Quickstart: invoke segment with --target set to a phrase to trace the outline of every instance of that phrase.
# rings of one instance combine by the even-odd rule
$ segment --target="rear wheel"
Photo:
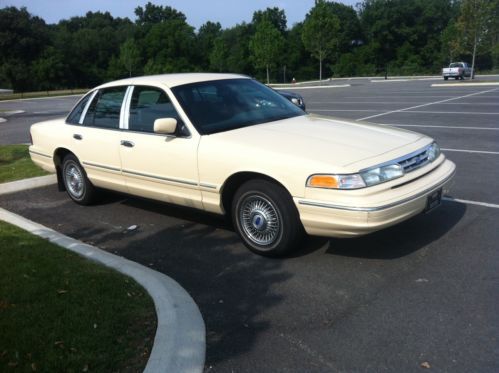
[[[83,205],[88,205],[95,201],[97,193],[95,188],[88,179],[84,170],[78,160],[73,154],[69,154],[64,158],[62,166],[62,175],[65,188],[70,198],[77,203]]]
[[[235,194],[232,205],[232,217],[234,226],[246,246],[252,251],[260,255],[269,256],[280,256],[290,252],[299,245],[304,234],[297,210],[288,192],[281,186],[266,180],[251,180],[242,185]]]

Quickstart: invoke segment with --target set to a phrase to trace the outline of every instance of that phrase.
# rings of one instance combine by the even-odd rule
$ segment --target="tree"
[[[284,44],[284,39],[277,28],[275,28],[268,20],[262,20],[257,26],[255,35],[251,38],[250,45],[250,50],[252,54],[252,59],[254,62],[256,68],[266,68],[267,84],[271,83],[270,82],[269,70],[271,66],[273,66],[278,59],[282,51]]]
[[[284,33],[287,28],[287,19],[285,13],[285,11],[276,7],[271,8],[267,7],[264,11],[260,10],[254,12],[253,14],[252,23],[256,25],[263,21],[267,21],[271,23],[274,27],[278,29],[280,33]]]
[[[215,40],[222,34],[222,28],[220,23],[216,21],[216,23],[208,21],[200,27],[196,36],[196,50],[199,56],[200,65],[201,65],[203,69],[208,69],[210,62],[210,54],[214,47]]]
[[[124,67],[131,77],[134,70],[140,62],[140,56],[138,48],[136,42],[132,38],[128,39],[121,45],[120,50],[119,63]]]
[[[472,59],[472,78],[474,78],[475,72],[475,61],[477,53],[482,46],[491,45],[487,42],[495,37],[494,30],[497,23],[498,11],[497,12],[499,0],[462,0],[459,19],[458,17],[457,26],[462,42],[462,46],[465,51],[471,51]]]
[[[319,79],[322,80],[322,67],[324,59],[329,56],[337,44],[337,35],[339,28],[339,18],[333,13],[325,0],[316,0],[315,5],[307,15],[303,25],[302,39],[305,46],[319,62]]]

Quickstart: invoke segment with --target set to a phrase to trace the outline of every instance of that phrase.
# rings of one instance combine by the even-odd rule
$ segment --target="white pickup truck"
[[[459,79],[464,80],[465,77],[471,77],[472,70],[468,64],[464,62],[453,62],[455,63],[450,63],[450,64],[448,68],[444,68],[442,69],[442,73],[444,80],[448,80],[449,77],[453,77],[457,80]]]

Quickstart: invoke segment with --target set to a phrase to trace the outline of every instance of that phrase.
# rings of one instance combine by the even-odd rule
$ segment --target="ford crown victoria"
[[[389,127],[310,115],[268,87],[248,77],[230,74],[171,74],[127,79],[108,83],[93,89],[81,99],[67,117],[35,124],[31,128],[32,144],[29,151],[34,162],[46,170],[57,173],[60,187],[77,203],[85,205],[93,202],[99,189],[103,188],[230,216],[237,232],[247,247],[256,253],[272,256],[284,254],[297,246],[304,233],[330,237],[356,237],[391,226],[437,206],[454,173],[455,165],[442,154],[437,144],[425,135]]]

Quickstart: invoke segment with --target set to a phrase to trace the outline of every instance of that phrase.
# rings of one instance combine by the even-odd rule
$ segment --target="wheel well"
[[[65,148],[59,148],[55,150],[53,158],[56,169],[57,175],[58,187],[59,191],[64,191],[66,190],[64,184],[62,176],[62,162],[65,157],[69,154],[73,154],[72,152]]]
[[[222,188],[221,195],[222,193],[222,205],[225,213],[230,215],[233,197],[240,186],[249,180],[260,179],[266,180],[274,183],[282,187],[287,190],[279,181],[264,174],[253,172],[240,172],[230,176],[225,182]]]

